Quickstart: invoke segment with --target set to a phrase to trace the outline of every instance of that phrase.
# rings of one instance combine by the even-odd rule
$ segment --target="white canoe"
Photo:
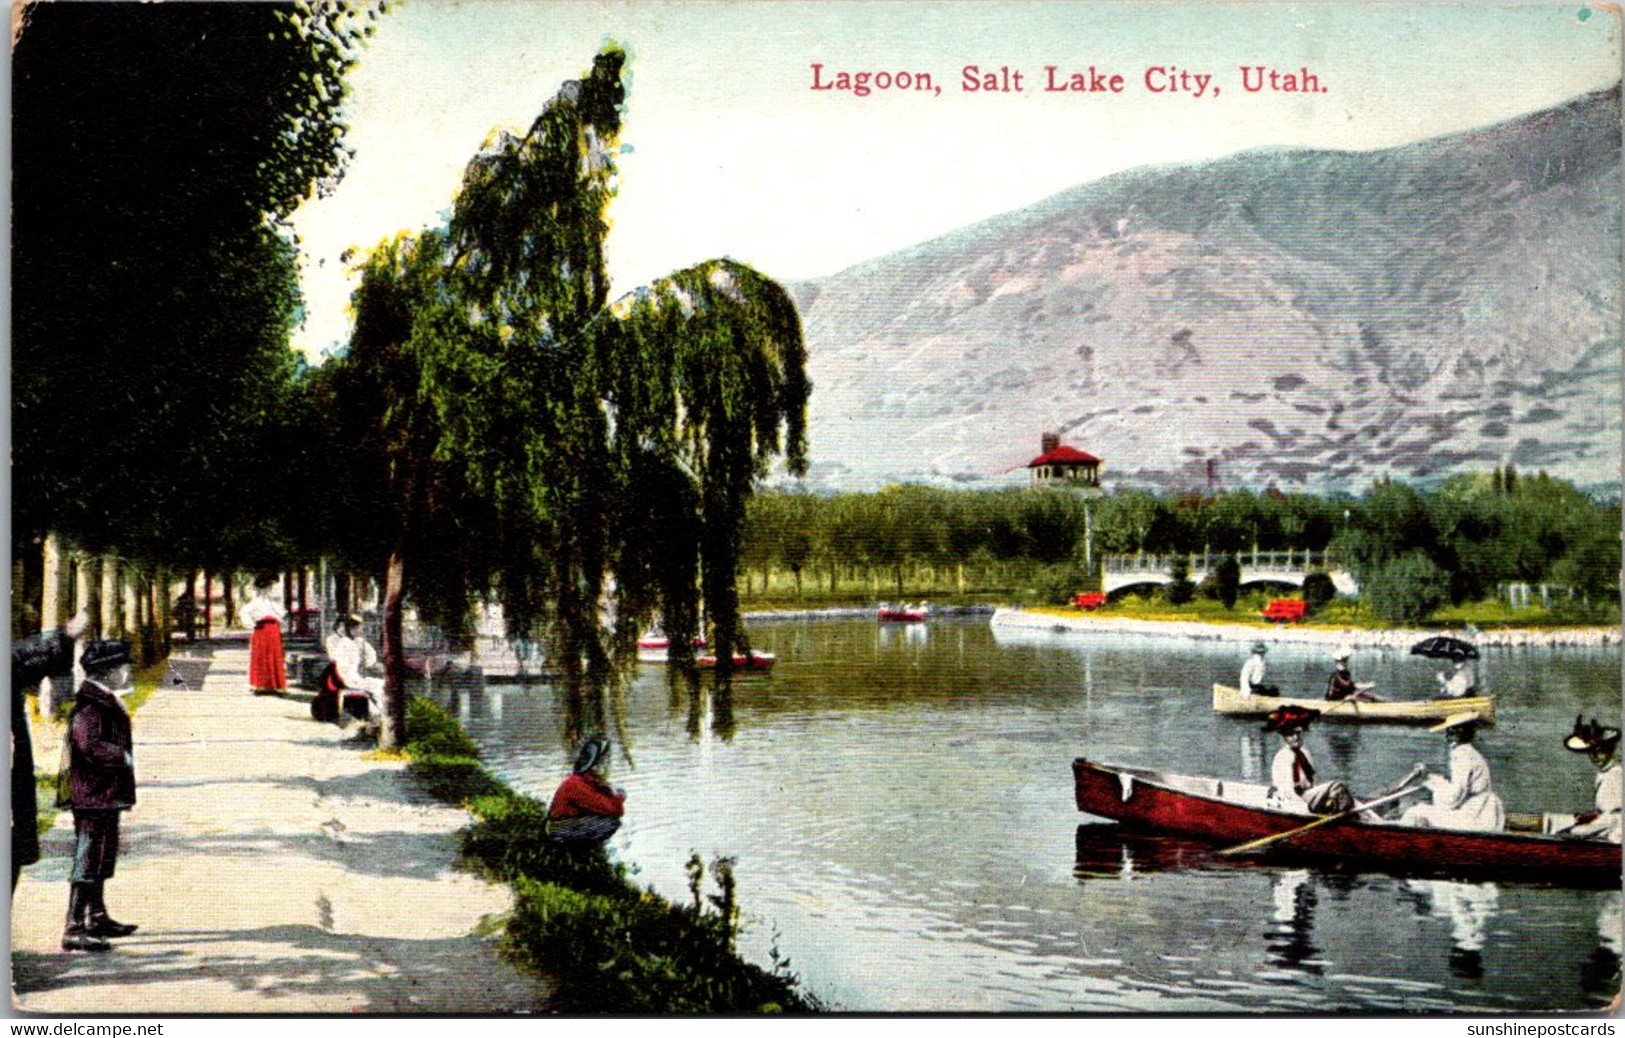
[[[1405,701],[1362,702],[1355,700],[1334,700],[1243,695],[1238,689],[1214,683],[1213,690],[1213,710],[1217,713],[1236,716],[1266,715],[1278,707],[1288,705],[1320,711],[1320,722],[1383,722],[1418,723],[1442,720],[1454,714],[1469,712],[1476,713],[1484,724],[1494,724],[1494,700],[1488,696]]]

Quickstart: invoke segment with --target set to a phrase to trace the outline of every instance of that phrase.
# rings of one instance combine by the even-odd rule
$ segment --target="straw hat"
[[[1335,661],[1346,661],[1353,655],[1353,648],[1345,644],[1338,647],[1334,652],[1332,658]]]
[[[1480,721],[1480,716],[1475,712],[1468,711],[1450,715],[1441,723],[1429,729],[1429,731],[1437,732],[1446,731],[1468,725],[1476,727]]]

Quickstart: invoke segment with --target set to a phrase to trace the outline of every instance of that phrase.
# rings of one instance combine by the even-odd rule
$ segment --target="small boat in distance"
[[[733,658],[734,672],[741,674],[751,673],[762,674],[770,673],[776,661],[776,655],[769,653],[752,651],[748,654],[735,654]],[[713,655],[696,656],[695,663],[699,669],[716,669],[718,658]]]
[[[919,623],[927,621],[930,615],[929,602],[923,602],[918,605],[904,605],[892,606],[886,603],[882,603],[877,610],[877,621],[884,623]]]
[[[1245,695],[1237,689],[1220,684],[1213,684],[1212,705],[1216,713],[1234,716],[1263,716],[1282,706],[1295,706],[1320,711],[1319,722],[1369,722],[1422,723],[1442,720],[1454,714],[1469,712],[1477,713],[1484,724],[1494,724],[1494,699],[1486,696],[1405,701],[1400,700],[1368,702],[1353,699],[1335,700]]]
[[[1488,874],[1550,884],[1618,889],[1622,865],[1621,844],[1561,838],[1520,831],[1471,831],[1403,826],[1391,821],[1369,822],[1352,817],[1315,828],[1276,844],[1270,854],[1311,858],[1413,874]],[[1316,820],[1314,814],[1270,808],[1267,785],[1103,764],[1077,757],[1072,763],[1078,811],[1116,821],[1128,831],[1158,832],[1198,837],[1232,845],[1287,833]]]

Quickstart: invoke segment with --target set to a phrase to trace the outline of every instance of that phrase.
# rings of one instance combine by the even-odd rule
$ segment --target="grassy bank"
[[[1514,610],[1497,599],[1439,608],[1420,627],[1458,628],[1470,625],[1486,630],[1510,628],[1540,629],[1579,626],[1617,626],[1620,622],[1619,606],[1587,608],[1565,602],[1550,609],[1534,606]],[[1155,595],[1145,597],[1130,595],[1114,599],[1089,615],[1151,621],[1181,621],[1220,624],[1269,625],[1259,614],[1270,599],[1281,595],[1252,594],[1239,597],[1233,609],[1227,609],[1219,601],[1200,598],[1176,606]],[[1384,630],[1395,626],[1355,600],[1338,599],[1313,611],[1305,625],[1358,630]],[[1070,606],[1034,607],[1032,610],[1077,616],[1078,610]]]
[[[485,873],[514,887],[517,903],[505,937],[510,954],[556,980],[555,1007],[562,1012],[667,1013],[770,1013],[811,1011],[817,1007],[799,991],[786,963],[771,972],[741,960],[734,951],[738,917],[730,862],[721,859],[710,868],[718,893],[702,896],[704,863],[691,859],[695,904],[675,905],[629,881],[624,864],[611,861],[603,850],[568,850],[544,838],[546,804],[511,791],[481,768],[476,747],[449,714],[428,700],[415,696],[409,703],[409,770],[438,798],[467,806],[477,821],[461,833],[463,853]]]

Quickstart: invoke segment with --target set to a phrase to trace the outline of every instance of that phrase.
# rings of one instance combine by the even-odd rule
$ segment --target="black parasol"
[[[1459,653],[1465,654],[1467,659],[1479,659],[1479,652],[1476,646],[1471,643],[1458,638],[1447,636],[1436,636],[1425,639],[1411,647],[1410,654],[1422,656],[1431,659],[1448,659]]]

